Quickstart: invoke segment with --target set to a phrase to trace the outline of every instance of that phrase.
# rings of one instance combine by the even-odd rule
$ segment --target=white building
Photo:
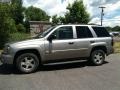
[[[29,21],[30,25],[30,28],[31,36],[34,36],[39,33],[42,32],[52,26],[52,23],[47,21]]]

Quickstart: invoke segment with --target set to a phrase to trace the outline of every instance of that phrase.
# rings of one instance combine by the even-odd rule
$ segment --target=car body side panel
[[[70,58],[74,58],[75,57],[76,49],[77,51],[75,40],[73,39],[69,39],[71,40],[53,40],[51,44],[49,41],[46,41],[45,44],[45,48],[46,48],[45,52],[45,56],[46,60],[53,60],[57,59]],[[75,43],[73,44],[68,44],[71,42]]]

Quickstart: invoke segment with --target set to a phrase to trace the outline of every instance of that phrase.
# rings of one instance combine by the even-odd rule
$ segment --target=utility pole
[[[102,25],[104,13],[104,8],[106,7],[102,6],[98,8],[101,8],[101,27]]]

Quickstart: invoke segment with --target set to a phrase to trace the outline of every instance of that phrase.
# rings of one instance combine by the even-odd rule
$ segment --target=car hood
[[[44,38],[40,38],[42,39],[33,39],[27,40],[16,42],[9,43],[9,45],[14,46],[26,46],[35,45],[39,45],[44,43]]]

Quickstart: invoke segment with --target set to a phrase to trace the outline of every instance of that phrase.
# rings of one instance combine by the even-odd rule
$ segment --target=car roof
[[[99,25],[95,25],[83,24],[63,24],[58,26],[89,26],[100,27],[104,27]]]

